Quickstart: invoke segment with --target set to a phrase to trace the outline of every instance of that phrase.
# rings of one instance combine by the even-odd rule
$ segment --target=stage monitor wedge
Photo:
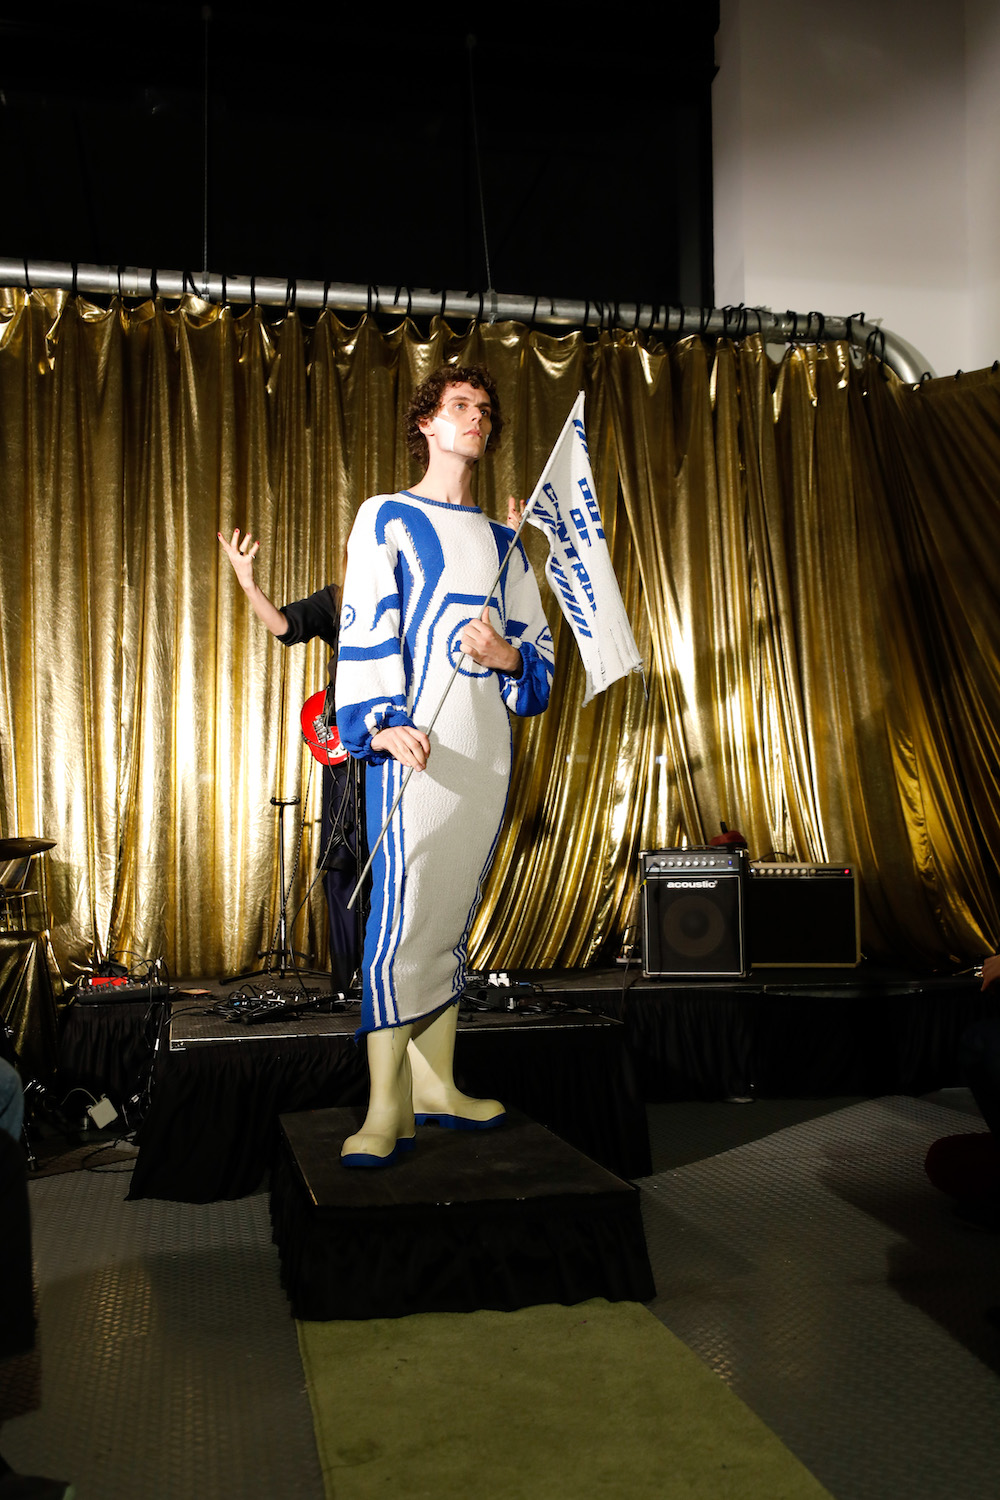
[[[699,978],[744,977],[749,973],[749,960],[744,937],[744,892],[746,865],[746,849],[731,846],[643,851],[640,855],[643,938],[643,977]]]

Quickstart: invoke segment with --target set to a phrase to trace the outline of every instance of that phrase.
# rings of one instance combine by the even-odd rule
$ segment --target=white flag
[[[630,627],[607,546],[595,492],[583,419],[585,394],[581,391],[545,466],[525,512],[525,518],[547,535],[550,551],[545,575],[573,632],[586,672],[585,703],[629,672],[641,669],[643,664]]]

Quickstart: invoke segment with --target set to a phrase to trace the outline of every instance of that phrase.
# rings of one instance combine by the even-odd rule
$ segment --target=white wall
[[[1000,7],[995,0],[965,0],[967,73],[967,165],[969,244],[968,356],[963,368],[982,368],[1000,357]]]
[[[713,103],[716,304],[739,303],[843,315],[862,312],[912,343],[939,373],[982,367],[1000,355],[1000,6],[989,0],[798,0],[722,0]]]

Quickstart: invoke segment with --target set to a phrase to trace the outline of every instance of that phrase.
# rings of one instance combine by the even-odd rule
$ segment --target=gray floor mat
[[[1000,1303],[1000,1237],[963,1228],[925,1178],[921,1162],[936,1137],[978,1128],[976,1120],[926,1101],[896,1098],[865,1102],[802,1122],[800,1105],[787,1106],[792,1127],[643,1180],[643,1205],[658,1294],[652,1309],[772,1427],[839,1500],[979,1500],[1000,1491],[1000,1332],[982,1314]],[[41,1302],[44,1395],[43,1410],[4,1427],[3,1452],[18,1468],[73,1477],[81,1500],[321,1499],[323,1493],[294,1328],[282,1291],[264,1196],[204,1206],[125,1200],[128,1168],[108,1173],[79,1172],[32,1182],[31,1191]],[[691,1110],[690,1131],[711,1143],[733,1127],[732,1104],[709,1127]]]
[[[129,1169],[106,1173],[78,1172],[31,1183],[33,1245],[40,1296],[43,1402],[41,1410],[4,1426],[2,1451],[21,1472],[46,1473],[76,1480],[78,1500],[224,1500],[322,1499],[323,1489],[295,1330],[280,1283],[265,1196],[201,1206],[145,1200],[126,1204]]]
[[[839,1500],[953,1500],[996,1495],[1000,1489],[1000,1330],[983,1317],[986,1308],[1000,1304],[1000,1235],[965,1228],[922,1172],[926,1149],[937,1137],[977,1129],[977,1122],[947,1108],[908,1097],[864,1102],[643,1181],[644,1217],[658,1294],[653,1310],[765,1420]]]

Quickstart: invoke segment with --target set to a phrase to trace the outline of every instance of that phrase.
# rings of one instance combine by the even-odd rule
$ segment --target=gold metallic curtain
[[[304,833],[288,818],[285,858],[293,879],[294,946],[323,956],[326,934],[319,888],[306,900],[318,845],[318,775],[311,780],[297,728],[300,703],[324,681],[323,647],[284,649],[253,619],[215,539],[239,524],[262,538],[258,580],[279,606],[338,577],[351,518],[363,497],[414,482],[400,421],[411,389],[444,359],[487,361],[497,378],[509,424],[501,450],[477,481],[483,509],[502,518],[507,493],[528,494],[577,391],[586,389],[589,445],[616,572],[648,668],[649,696],[633,678],[582,708],[583,677],[571,639],[542,583],[557,642],[557,684],[549,713],[515,725],[515,773],[506,828],[473,938],[474,959],[486,966],[571,966],[612,954],[634,913],[638,849],[706,840],[722,818],[746,832],[753,854],[854,861],[862,875],[865,951],[939,963],[998,945],[1000,655],[996,602],[1000,580],[1000,378],[989,372],[907,388],[837,344],[792,351],[776,366],[756,340],[664,347],[637,334],[554,337],[511,324],[384,332],[369,318],[350,328],[327,313],[308,329],[292,311],[275,321],[194,300],[102,309],[55,292],[0,291],[0,833],[48,835],[54,947],[69,974],[94,950],[163,955],[174,974],[219,974],[251,964],[276,921],[277,828],[272,796],[303,797]],[[545,548],[533,532],[528,547],[541,574]]]

